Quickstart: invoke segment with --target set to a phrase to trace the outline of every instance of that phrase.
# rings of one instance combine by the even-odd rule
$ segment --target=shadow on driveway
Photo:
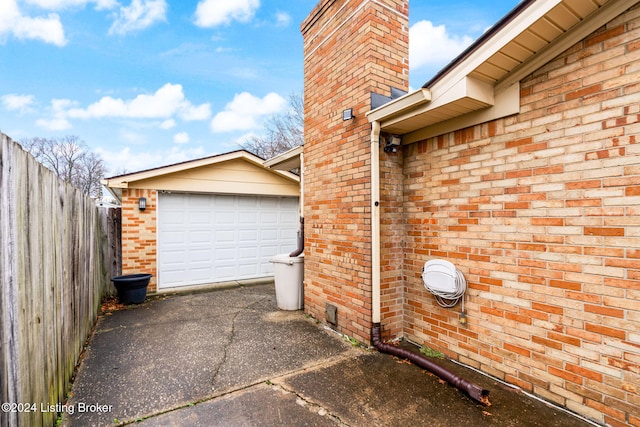
[[[103,426],[132,423],[143,426],[445,426],[586,426],[585,421],[526,396],[489,378],[448,361],[437,361],[460,375],[490,390],[491,407],[481,405],[426,371],[391,356],[352,346],[342,338],[300,313],[277,310],[273,285],[259,285],[154,299],[143,304],[101,317],[79,370],[67,406],[74,409],[64,415],[64,426]]]

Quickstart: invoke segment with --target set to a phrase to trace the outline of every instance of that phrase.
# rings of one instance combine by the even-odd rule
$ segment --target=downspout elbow
[[[300,255],[304,250],[304,217],[300,217],[300,228],[298,233],[297,246],[296,250],[295,250],[288,255],[291,257],[296,257]]]
[[[424,356],[413,352],[409,350],[397,347],[384,343],[381,339],[381,327],[379,323],[375,323],[372,328],[372,334],[371,341],[373,345],[378,351],[408,360],[416,365],[433,373],[440,378],[458,389],[465,392],[473,399],[485,405],[490,406],[489,397],[489,391],[459,376],[445,368],[433,362]]]

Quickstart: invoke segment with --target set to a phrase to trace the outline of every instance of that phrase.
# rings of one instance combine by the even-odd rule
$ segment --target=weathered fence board
[[[0,293],[0,378],[0,403],[34,403],[38,410],[31,412],[0,411],[0,426],[15,426],[54,425],[58,414],[39,410],[42,405],[53,405],[63,402],[76,364],[85,341],[95,322],[101,298],[110,289],[109,278],[114,270],[112,256],[117,256],[116,244],[109,241],[103,227],[109,220],[107,211],[96,207],[93,201],[43,167],[18,145],[5,135],[0,134],[0,275],[2,282]]]

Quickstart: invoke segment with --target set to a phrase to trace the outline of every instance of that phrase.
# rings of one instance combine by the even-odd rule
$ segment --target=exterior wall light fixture
[[[354,119],[353,109],[352,108],[348,108],[350,109],[343,110],[343,117],[342,115],[343,121],[351,120]]]
[[[141,196],[138,200],[138,206],[140,211],[144,211],[146,208],[146,198],[142,197]]]

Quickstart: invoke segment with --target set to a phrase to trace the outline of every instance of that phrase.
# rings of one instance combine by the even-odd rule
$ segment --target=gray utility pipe
[[[296,257],[300,255],[304,250],[304,217],[300,217],[300,228],[298,232],[297,243],[297,249],[290,253],[289,256],[292,257]]]
[[[372,342],[375,348],[381,352],[389,354],[406,359],[419,366],[433,373],[440,378],[462,391],[466,392],[470,397],[483,404],[489,406],[489,391],[482,388],[458,376],[452,372],[421,355],[407,350],[383,343],[381,339],[380,324],[375,322],[372,329]]]

